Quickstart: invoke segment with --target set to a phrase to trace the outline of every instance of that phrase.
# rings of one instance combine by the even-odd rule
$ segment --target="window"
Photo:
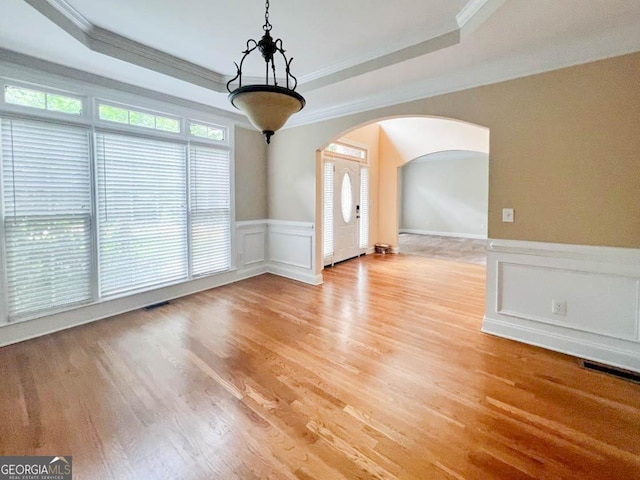
[[[353,146],[340,143],[331,143],[325,150],[329,152],[336,153],[342,156],[348,157],[352,159],[362,160],[366,160],[367,157],[365,149]]]
[[[323,255],[325,260],[330,258],[334,253],[333,240],[333,230],[334,220],[333,216],[334,204],[334,164],[330,162],[325,162],[324,165],[323,179],[324,189],[323,193],[324,197],[323,233]]]
[[[228,141],[229,127],[203,123],[194,125],[205,128],[207,138],[197,139],[182,126],[194,124],[185,118],[89,99],[97,105],[95,118],[67,118],[64,124],[47,112],[81,115],[87,98],[62,95],[44,88],[26,88],[0,83],[5,88],[0,93],[0,111],[11,111],[11,117],[0,116],[0,251],[4,289],[0,289],[1,322],[35,318],[120,296],[146,291],[229,270],[232,264],[232,150],[220,142]],[[38,114],[42,119],[21,118],[11,105],[33,109],[30,118]],[[117,130],[104,128],[106,121],[121,125]]]
[[[231,218],[230,187],[230,161],[229,152],[221,149],[191,145],[190,150],[190,202],[191,212],[190,219],[192,254],[192,275],[197,276],[205,274],[228,270],[230,266]]]
[[[360,248],[364,249],[368,248],[369,242],[369,168],[361,168],[360,173],[360,229]]]
[[[341,189],[341,208],[342,218],[345,224],[349,224],[352,218],[353,200],[353,193],[351,177],[348,173],[344,173],[342,180]]]
[[[219,127],[211,125],[207,125],[202,123],[189,122],[189,131],[191,135],[196,137],[203,138],[216,141],[226,141],[226,129],[223,127]]]
[[[179,119],[160,115],[133,110],[123,107],[100,103],[98,107],[98,116],[100,120],[151,129],[173,133],[180,133],[181,131]]]
[[[188,275],[187,248],[186,187],[186,148],[183,144],[117,134],[97,133],[97,158],[100,289],[101,296],[141,289],[186,279]]]
[[[89,133],[86,129],[41,122],[2,118],[1,123],[2,143],[3,205],[9,318],[19,318],[57,309],[61,307],[87,302],[92,299],[91,288],[92,261],[91,244],[91,191]]]
[[[5,102],[9,104],[67,114],[76,115],[82,115],[83,109],[83,104],[82,99],[43,91],[9,85],[5,85],[4,98]]]

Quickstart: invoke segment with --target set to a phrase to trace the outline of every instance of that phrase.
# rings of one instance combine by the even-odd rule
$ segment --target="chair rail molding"
[[[542,347],[586,359],[640,372],[640,249],[560,244],[492,239],[488,242],[486,309],[482,330],[487,333]]]

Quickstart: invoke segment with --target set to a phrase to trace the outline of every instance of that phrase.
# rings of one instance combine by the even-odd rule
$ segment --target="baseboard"
[[[628,370],[640,371],[640,249],[550,243],[495,239],[490,239],[487,248],[487,274],[486,311],[482,331]]]
[[[175,299],[267,273],[267,265],[262,265],[246,269],[228,272],[175,285],[96,304],[84,306],[48,316],[12,323],[3,324],[0,328],[0,347],[24,341],[100,320],[139,309],[151,304]]]
[[[615,339],[607,339],[607,344],[600,343],[600,339],[585,340],[584,338],[576,338],[569,332],[560,333],[555,331],[551,331],[547,328],[515,321],[507,321],[491,318],[485,315],[482,327],[482,332],[539,347],[552,350],[579,358],[597,362],[640,373],[640,345]]]
[[[290,266],[282,265],[275,263],[270,263],[267,268],[268,273],[269,273],[294,280],[314,286],[319,285],[323,283],[323,278],[321,274],[315,274],[307,270],[299,269]]]
[[[311,285],[320,285],[323,281],[322,275],[314,272],[315,260],[315,239],[314,224],[309,222],[295,222],[272,220],[237,221],[235,227],[235,264],[238,269],[212,276],[200,278],[170,286],[89,305],[81,306],[42,317],[0,325],[0,347],[74,327],[142,308],[148,305],[170,300],[242,280],[268,272]]]
[[[487,235],[453,232],[445,232],[425,230],[414,229],[400,228],[398,233],[403,233],[424,235],[439,236],[459,238],[478,239],[483,240],[487,240]]]

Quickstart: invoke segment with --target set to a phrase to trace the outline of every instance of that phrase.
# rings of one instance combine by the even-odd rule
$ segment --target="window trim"
[[[327,155],[332,156],[336,158],[344,159],[357,162],[365,165],[369,165],[369,150],[367,146],[361,145],[355,142],[345,141],[333,141],[328,144],[324,151]],[[349,148],[355,149],[364,152],[364,158],[349,155],[341,153],[328,150],[329,146],[333,144],[343,146]]]
[[[121,102],[113,101],[100,97],[95,97],[93,104],[93,122],[96,126],[118,130],[122,132],[140,132],[143,134],[151,134],[148,136],[162,136],[175,140],[185,137],[185,117],[157,110],[153,110],[145,107],[139,107]],[[152,128],[101,119],[99,115],[100,104],[114,107],[149,115],[158,116],[178,121],[180,129],[179,133],[155,128]]]
[[[229,145],[230,129],[226,126],[209,122],[196,119],[188,117],[185,123],[185,133],[187,137],[190,141],[201,141],[207,144],[214,145],[227,146]],[[192,123],[223,130],[224,132],[224,140],[221,141],[204,137],[198,136],[191,134],[191,125]]]
[[[7,264],[6,232],[5,228],[6,220],[11,215],[5,215],[5,208],[0,208],[0,230],[2,234],[0,241],[0,265],[2,269],[0,273],[0,297],[3,301],[1,310],[0,327],[4,324],[13,324],[34,319],[41,318],[84,307],[96,303],[97,298],[94,293],[94,285],[97,272],[93,261],[94,251],[90,252],[91,260],[89,266],[89,298],[84,300],[64,305],[51,307],[46,310],[39,310],[24,314],[17,314],[10,318],[9,309],[9,292]],[[0,119],[6,119],[14,121],[42,122],[50,124],[82,130],[87,135],[89,159],[89,184],[91,207],[85,213],[70,215],[75,216],[87,217],[89,224],[89,248],[93,249],[93,230],[92,226],[95,220],[93,213],[93,197],[92,193],[93,185],[93,162],[91,156],[93,149],[93,136],[91,127],[81,123],[73,122],[64,122],[57,119],[51,119],[47,117],[35,117],[31,115],[20,115],[12,113],[5,113],[0,111]],[[0,149],[0,203],[4,198],[4,170],[2,166],[2,150]],[[46,215],[41,217],[51,218],[56,215]],[[2,140],[0,136],[0,147]]]
[[[44,121],[59,124],[86,127],[90,138],[91,201],[90,218],[92,223],[91,234],[92,261],[91,300],[80,304],[69,305],[22,317],[9,319],[7,301],[8,291],[6,269],[6,253],[4,235],[0,242],[0,298],[4,299],[0,304],[0,328],[4,325],[12,325],[40,318],[45,318],[111,302],[120,298],[142,295],[154,298],[154,292],[169,287],[176,287],[176,291],[163,293],[162,297],[167,299],[182,295],[178,291],[192,291],[191,285],[196,285],[208,278],[222,277],[223,284],[228,281],[223,276],[232,275],[237,269],[235,182],[234,120],[175,103],[110,88],[64,77],[45,78],[43,74],[22,72],[22,76],[30,81],[15,80],[11,77],[0,76],[0,84],[26,88],[82,99],[82,116],[5,103],[4,94],[0,95],[0,116],[13,119]],[[188,277],[184,280],[155,285],[152,289],[147,288],[106,296],[100,296],[97,208],[96,133],[101,131],[161,139],[183,144],[217,148],[229,151],[230,172],[230,217],[229,221],[230,241],[230,265],[227,271]],[[97,106],[99,102],[120,106],[136,111],[178,119],[180,123],[181,132],[177,133],[99,120]],[[189,120],[225,129],[226,137],[224,142],[189,135],[187,128]],[[2,172],[0,168],[0,196],[2,193]],[[157,109],[148,107],[157,104]],[[49,87],[47,83],[58,86]],[[2,214],[0,221],[5,222]]]
[[[0,109],[22,115],[43,119],[47,118],[61,120],[67,123],[89,123],[91,117],[90,106],[91,102],[87,96],[72,90],[67,90],[46,86],[39,84],[20,81],[0,77],[0,86],[2,90],[0,96]],[[82,101],[82,114],[72,114],[51,110],[38,108],[10,103],[5,101],[5,87],[15,87],[38,91],[43,93],[71,97]]]

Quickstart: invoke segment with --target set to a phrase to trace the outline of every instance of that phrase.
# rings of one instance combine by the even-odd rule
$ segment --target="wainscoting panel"
[[[265,267],[264,270],[266,273],[267,251],[267,220],[260,220],[258,221],[236,222],[236,260],[238,269],[255,268],[261,266]]]
[[[487,308],[482,331],[588,359],[640,372],[640,250],[499,240],[490,240],[488,247],[487,270]]]
[[[314,273],[315,257],[315,229],[313,223],[301,222],[291,222],[270,220],[268,224],[269,266],[269,272],[303,282],[315,285],[322,283],[322,277]]]

